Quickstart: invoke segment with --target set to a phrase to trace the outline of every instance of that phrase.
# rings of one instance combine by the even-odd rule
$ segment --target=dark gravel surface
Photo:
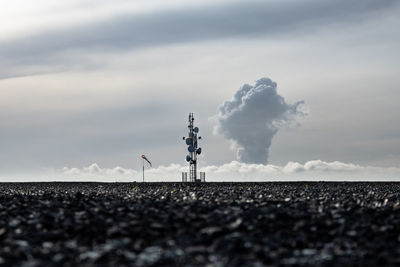
[[[93,266],[166,266],[263,266],[267,265],[368,266],[400,266],[400,183],[301,183],[207,183],[203,184],[159,183],[142,184],[138,183],[109,184],[95,183],[18,183],[0,184],[0,266]]]

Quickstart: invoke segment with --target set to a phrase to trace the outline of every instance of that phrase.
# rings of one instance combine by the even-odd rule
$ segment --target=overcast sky
[[[287,162],[299,162],[302,171],[307,170],[307,162],[342,162],[350,165],[381,168],[399,167],[400,157],[400,87],[400,2],[392,0],[304,0],[232,1],[158,0],[134,1],[78,0],[39,1],[4,0],[0,13],[0,178],[13,174],[26,175],[43,170],[83,170],[94,163],[103,168],[113,170],[118,166],[133,171],[141,169],[140,155],[145,153],[155,166],[185,165],[186,147],[182,141],[187,129],[187,114],[193,111],[203,139],[203,155],[200,160],[200,166],[231,166],[238,155],[231,141],[214,129],[217,125],[220,106],[231,100],[244,84],[254,85],[260,78],[267,77],[276,83],[277,92],[289,106],[301,101],[308,115],[297,118],[295,123],[281,125],[272,138],[267,162],[286,173],[294,167]]]

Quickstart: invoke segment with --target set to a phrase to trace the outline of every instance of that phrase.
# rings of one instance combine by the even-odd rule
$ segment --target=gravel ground
[[[6,183],[0,184],[0,266],[151,266],[245,266],[305,265],[330,266],[400,266],[400,183],[300,183],[206,183],[202,184],[162,183]]]

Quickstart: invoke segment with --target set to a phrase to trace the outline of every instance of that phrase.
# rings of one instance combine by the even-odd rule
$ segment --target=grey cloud
[[[237,157],[241,162],[264,164],[268,163],[269,150],[272,139],[278,131],[281,125],[293,119],[293,116],[302,113],[297,110],[299,105],[303,103],[302,101],[296,103],[292,105],[287,104],[282,96],[279,95],[276,90],[277,84],[268,78],[260,78],[254,86],[245,84],[237,91],[232,99],[227,101],[220,107],[220,111],[218,115],[218,123],[217,131],[225,136],[225,138],[232,140],[237,147]]]
[[[164,158],[155,152],[165,149],[164,145],[181,145],[180,137],[185,130],[186,112],[184,113],[178,108],[171,107],[155,101],[131,107],[119,107],[107,108],[76,113],[71,112],[63,113],[56,113],[34,112],[30,114],[0,116],[5,121],[13,121],[8,125],[0,124],[0,145],[2,149],[0,156],[0,169],[9,170],[39,168],[45,166],[54,166],[61,167],[65,165],[81,166],[95,161],[101,164],[121,164],[125,166],[132,166],[136,164],[135,158],[138,154],[146,152],[154,155],[154,161],[160,163]],[[171,121],[171,117],[178,118]],[[148,108],[151,103],[153,108]],[[174,152],[169,154],[176,156]]]
[[[143,14],[124,14],[89,24],[62,28],[19,39],[10,40],[0,44],[0,55],[3,69],[12,68],[16,66],[48,64],[57,66],[57,61],[53,55],[65,56],[69,54],[67,62],[80,62],[80,56],[69,52],[77,50],[90,51],[96,50],[103,51],[120,51],[150,46],[184,42],[214,40],[214,39],[239,37],[262,38],[270,34],[280,34],[291,33],[295,31],[310,32],[313,26],[325,25],[333,22],[344,23],[370,18],[369,14],[374,11],[392,6],[395,0],[376,1],[372,0],[356,1],[341,0],[335,1],[310,1],[250,1],[216,5],[167,10]],[[4,71],[0,78],[13,75]],[[58,65],[63,65],[58,61]]]

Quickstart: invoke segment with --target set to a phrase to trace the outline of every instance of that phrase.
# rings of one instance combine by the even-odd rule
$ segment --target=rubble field
[[[50,183],[0,183],[0,266],[206,266],[395,266],[400,266],[400,183],[390,183],[298,182],[238,183],[76,183],[54,182]]]

